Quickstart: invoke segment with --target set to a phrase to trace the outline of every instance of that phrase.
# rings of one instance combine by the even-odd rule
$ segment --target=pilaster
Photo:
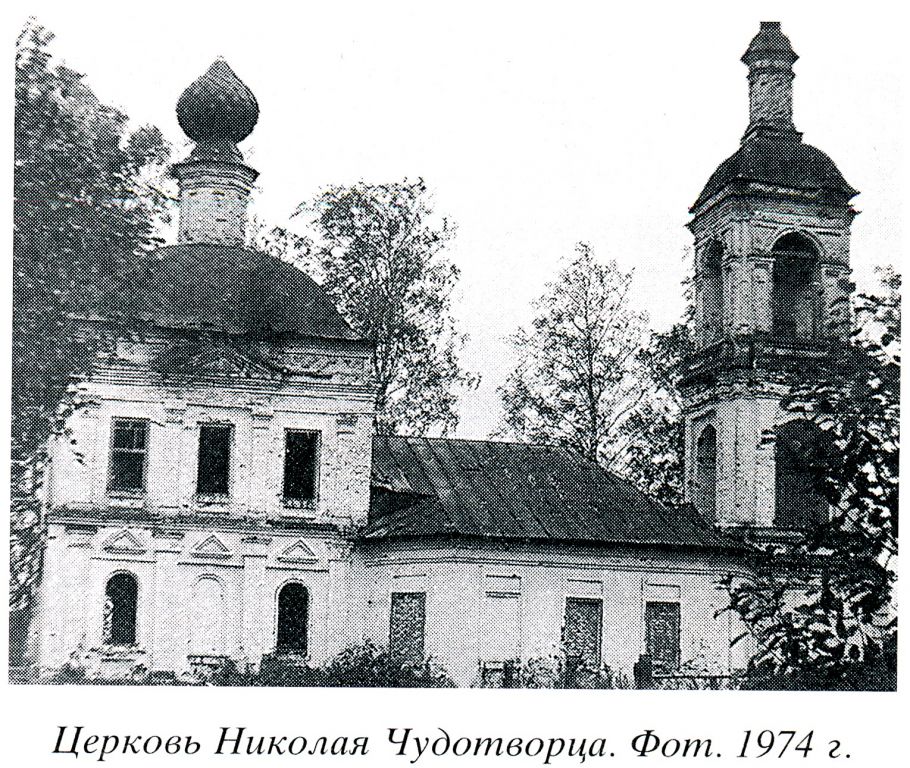
[[[179,446],[179,450],[170,450],[165,453],[166,477],[154,485],[160,500],[159,507],[162,514],[179,514],[181,499],[188,498],[186,485],[189,481],[189,473],[185,471],[184,458],[187,454],[186,402],[179,400],[167,400],[164,405],[165,417],[162,443],[169,446]]]
[[[182,617],[178,602],[180,600],[177,579],[177,563],[184,536],[181,532],[158,529],[152,532],[152,544],[155,558],[154,599],[155,606],[153,631],[152,662],[157,669],[181,670],[187,664],[180,638],[188,628],[181,629]]]
[[[259,536],[247,536],[242,539],[243,548],[242,626],[241,639],[242,651],[245,658],[258,663],[262,656],[273,649],[272,634],[271,629],[275,611],[274,596],[270,594],[267,586],[266,573],[268,546],[271,542],[271,538]]]

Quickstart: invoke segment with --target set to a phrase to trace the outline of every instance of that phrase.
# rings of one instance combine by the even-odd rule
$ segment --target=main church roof
[[[321,287],[300,269],[262,252],[236,246],[196,243],[162,247],[136,263],[133,272],[110,280],[99,293],[93,313],[121,322],[137,322],[172,328],[215,331],[256,337],[281,336],[352,340],[358,338]]]
[[[737,547],[735,542],[712,529],[691,507],[670,508],[653,500],[626,481],[560,447],[501,442],[377,435],[373,441],[373,483],[370,519],[364,534],[366,540],[397,538],[462,537],[498,540],[728,549]]]

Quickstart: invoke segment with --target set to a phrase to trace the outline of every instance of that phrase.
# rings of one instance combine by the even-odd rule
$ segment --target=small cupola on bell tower
[[[179,182],[179,210],[178,243],[202,243],[240,246],[245,240],[247,202],[258,173],[245,164],[237,145],[251,133],[259,117],[258,104],[252,92],[238,77],[223,58],[219,58],[210,67],[207,72],[190,85],[179,98],[176,109],[178,121],[183,131],[196,144],[189,157],[173,166],[172,172]]]
[[[748,66],[750,120],[746,133],[747,138],[756,132],[763,130],[784,133],[796,133],[793,118],[793,65],[798,58],[788,39],[781,30],[781,22],[761,22],[759,32],[752,40],[741,60]]]

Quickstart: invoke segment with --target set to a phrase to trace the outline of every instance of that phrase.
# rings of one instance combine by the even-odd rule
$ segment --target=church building
[[[636,663],[645,656],[658,678],[695,670],[722,678],[747,665],[748,647],[730,643],[740,632],[719,582],[728,573],[747,575],[751,542],[796,531],[828,511],[814,495],[804,467],[812,427],[789,417],[779,403],[786,391],[775,371],[794,356],[821,355],[849,334],[849,233],[854,192],[828,157],[803,141],[792,120],[793,51],[779,24],[765,22],[742,58],[749,70],[750,120],[738,150],[718,167],[690,210],[696,255],[697,351],[685,364],[681,384],[685,404],[687,505],[669,509],[601,468],[554,446],[375,434],[369,343],[355,334],[320,287],[302,270],[245,246],[246,204],[257,176],[237,149],[259,120],[256,98],[221,58],[184,91],[177,104],[178,121],[195,148],[172,169],[180,187],[178,240],[130,276],[130,293],[100,290],[95,309],[80,319],[86,333],[103,339],[93,371],[82,383],[66,431],[52,440],[43,507],[48,531],[40,593],[32,628],[32,662],[46,672],[78,660],[92,677],[117,678],[146,671],[181,674],[211,669],[226,660],[256,667],[267,654],[318,666],[349,646],[371,641],[406,662],[434,657],[459,685],[501,685],[518,663],[558,655],[593,668],[604,665],[631,678]]]

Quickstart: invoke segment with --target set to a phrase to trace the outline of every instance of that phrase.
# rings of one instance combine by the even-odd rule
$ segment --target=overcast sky
[[[590,242],[598,255],[635,269],[634,302],[649,313],[653,328],[666,328],[682,311],[681,281],[687,272],[687,211],[713,169],[735,149],[748,120],[746,69],[739,59],[762,20],[780,20],[796,51],[795,122],[807,141],[831,155],[850,184],[862,192],[854,204],[862,213],[853,226],[853,268],[860,286],[870,285],[873,264],[896,263],[903,257],[900,142],[906,77],[904,26],[884,4],[823,2],[779,3],[571,3],[488,2],[408,3],[295,3],[26,3],[14,26],[30,12],[57,35],[53,51],[83,74],[101,99],[120,107],[137,122],[157,124],[178,147],[186,145],[173,111],[178,95],[221,54],[258,97],[260,124],[240,149],[259,172],[258,213],[282,224],[297,205],[326,185],[423,177],[434,192],[436,209],[458,224],[458,235],[447,253],[463,272],[454,309],[470,339],[462,361],[484,378],[480,389],[462,397],[460,437],[484,437],[498,424],[500,403],[496,391],[510,368],[508,334],[530,318],[530,305],[579,239]]]

